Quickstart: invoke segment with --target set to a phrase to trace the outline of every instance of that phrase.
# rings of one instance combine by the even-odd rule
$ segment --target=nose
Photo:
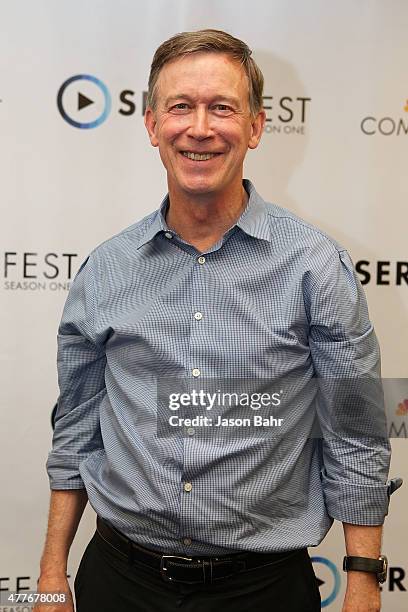
[[[197,107],[191,115],[191,124],[187,133],[192,137],[198,140],[203,140],[207,138],[212,135],[212,129],[210,123],[208,109],[205,107]]]

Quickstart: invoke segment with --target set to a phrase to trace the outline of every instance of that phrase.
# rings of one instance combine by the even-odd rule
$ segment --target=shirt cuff
[[[79,468],[79,464],[88,456],[70,455],[51,451],[48,456],[46,466],[51,490],[66,490],[85,489],[84,483],[80,475]]]
[[[385,484],[378,483],[374,484],[358,484],[340,481],[331,479],[327,474],[322,473],[322,483],[327,511],[332,518],[339,521],[359,525],[382,525],[388,512],[390,497],[392,493],[400,487],[402,483],[402,479],[398,478],[393,479]]]

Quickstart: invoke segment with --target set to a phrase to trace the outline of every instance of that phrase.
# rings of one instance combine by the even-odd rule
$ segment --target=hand
[[[37,586],[37,593],[65,593],[66,597],[66,602],[62,604],[61,603],[49,604],[50,603],[42,604],[39,602],[33,607],[33,612],[74,612],[74,607],[72,595],[67,578],[65,574],[50,574],[52,575],[40,576]]]
[[[381,608],[381,594],[378,582],[375,575],[365,572],[349,571],[347,578],[347,587],[342,612],[380,612]]]

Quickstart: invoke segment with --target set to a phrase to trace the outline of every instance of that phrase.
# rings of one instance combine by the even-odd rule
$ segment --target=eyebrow
[[[222,100],[234,105],[239,106],[239,99],[235,97],[227,96],[222,94],[214,96],[214,100]],[[190,101],[194,100],[190,96],[186,94],[180,93],[180,94],[167,97],[165,101],[165,106],[174,101],[181,99],[186,99]]]

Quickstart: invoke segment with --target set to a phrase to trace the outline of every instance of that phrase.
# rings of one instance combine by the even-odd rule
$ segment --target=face
[[[242,183],[243,163],[248,148],[254,149],[259,143],[265,120],[265,114],[262,110],[255,118],[250,115],[248,95],[248,81],[242,66],[226,54],[208,53],[195,53],[165,64],[159,75],[156,92],[157,107],[155,111],[150,108],[146,109],[145,122],[152,145],[158,147],[162,161],[167,171],[169,190],[191,195],[227,193]]]

